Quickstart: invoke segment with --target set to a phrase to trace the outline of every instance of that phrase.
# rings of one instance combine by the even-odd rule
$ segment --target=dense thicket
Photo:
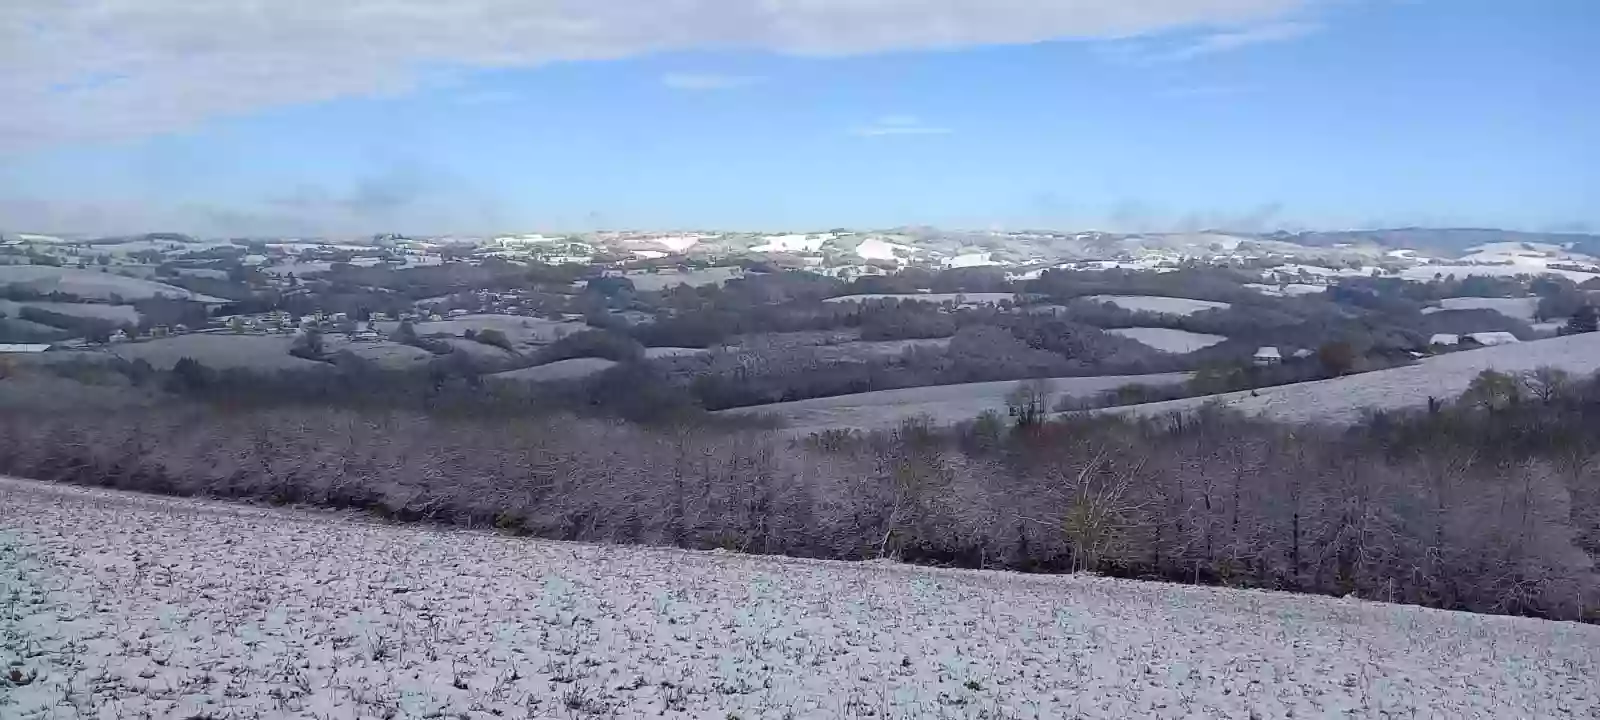
[[[0,473],[164,493],[197,494],[363,509],[393,518],[462,524],[570,540],[659,544],[845,559],[896,557],[911,561],[1038,571],[1094,570],[1123,576],[1331,593],[1468,610],[1596,620],[1600,602],[1593,560],[1600,547],[1600,384],[1543,372],[1526,378],[1485,376],[1463,400],[1414,414],[1380,416],[1354,430],[1279,426],[1217,413],[1141,422],[1099,417],[1014,426],[993,414],[948,434],[910,424],[898,432],[869,436],[834,433],[795,444],[776,435],[676,424],[653,430],[614,420],[553,414],[434,412],[384,405],[230,404],[202,393],[173,397],[155,377],[138,387],[100,387],[36,376],[0,379]],[[615,378],[604,387],[633,386],[630,378]]]

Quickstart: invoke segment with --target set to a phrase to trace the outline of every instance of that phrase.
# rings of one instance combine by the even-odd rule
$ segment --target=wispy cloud
[[[749,76],[710,74],[669,73],[661,77],[661,84],[671,89],[687,91],[712,91],[736,89],[763,83],[765,78]]]
[[[1204,36],[1189,44],[1161,55],[1160,59],[1171,62],[1180,62],[1261,44],[1280,43],[1302,38],[1321,29],[1316,24],[1301,22],[1281,22],[1234,31],[1214,33]]]
[[[0,96],[8,100],[0,119],[0,152],[99,138],[139,136],[184,129],[212,118],[248,114],[267,108],[342,98],[407,93],[427,83],[426,72],[535,67],[554,62],[618,58],[708,48],[763,51],[800,55],[839,55],[1079,39],[1144,36],[1186,29],[1251,26],[1280,21],[1315,4],[1315,0],[875,0],[752,3],[748,0],[610,0],[583,2],[360,0],[207,0],[3,0],[0,7]],[[1186,53],[1200,54],[1265,39],[1248,31],[1215,36]],[[681,83],[685,89],[712,89],[704,78]]]
[[[1136,66],[1181,63],[1261,45],[1285,43],[1306,37],[1319,31],[1322,27],[1316,23],[1283,21],[1200,35],[1176,43],[1157,39],[1116,40],[1096,46],[1096,53],[1110,62]]]
[[[856,135],[873,137],[882,136],[930,135],[948,135],[954,132],[951,128],[927,125],[919,117],[908,115],[889,115],[878,118],[870,124],[854,128],[851,132]]]

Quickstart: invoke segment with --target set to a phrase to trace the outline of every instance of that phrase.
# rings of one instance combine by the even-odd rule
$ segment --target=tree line
[[[663,545],[838,559],[896,558],[910,562],[1042,572],[1093,571],[1118,576],[1343,595],[1472,611],[1600,621],[1600,586],[1594,567],[1600,536],[1600,381],[1547,371],[1523,377],[1485,375],[1459,400],[1440,399],[1423,411],[1375,415],[1355,429],[1277,425],[1212,410],[1144,421],[1111,415],[1048,417],[1046,388],[1019,388],[1020,418],[990,414],[947,431],[914,421],[890,433],[831,432],[796,441],[774,434],[673,418],[646,425],[507,396],[489,413],[486,395],[435,390],[435,404],[359,403],[350,394],[306,392],[293,401],[265,396],[248,403],[232,392],[174,391],[160,372],[135,384],[15,374],[0,382],[0,472],[34,478],[145,491],[360,509],[398,520],[448,523],[565,540]],[[604,391],[629,394],[628,378],[612,378]]]

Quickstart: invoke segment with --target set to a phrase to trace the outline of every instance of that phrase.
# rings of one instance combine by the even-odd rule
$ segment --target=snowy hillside
[[[18,285],[42,293],[63,293],[79,297],[109,301],[119,298],[130,301],[159,297],[176,298],[208,303],[225,303],[223,299],[202,295],[176,286],[109,273],[38,265],[0,266],[0,286]]]
[[[1440,301],[1440,309],[1430,308],[1423,310],[1425,314],[1442,310],[1463,310],[1486,309],[1495,311],[1511,318],[1530,322],[1534,320],[1539,301],[1538,297],[1516,298],[1499,298],[1460,297],[1456,298],[1445,298]]]
[[[1287,422],[1355,423],[1361,419],[1366,409],[1391,410],[1426,406],[1429,397],[1447,400],[1458,398],[1480,372],[1491,369],[1509,373],[1524,372],[1548,365],[1577,374],[1600,372],[1600,332],[1580,335],[1450,353],[1421,361],[1414,365],[1320,381],[1111,409],[1106,412],[1134,412],[1146,415],[1179,412],[1214,403],[1249,414]]]
[[[1600,628],[1325,598],[1064,576],[1038,576],[538,542],[483,533],[382,525],[321,514],[137,496],[0,479],[0,628],[16,680],[0,696],[0,716],[17,719],[99,717],[356,718],[360,717],[765,718],[1593,717],[1600,709]]]
[[[488,377],[506,380],[516,380],[536,382],[547,382],[585,378],[616,366],[617,362],[601,358],[583,357],[557,361],[541,365],[493,374]]]
[[[1224,342],[1228,339],[1223,336],[1163,328],[1139,328],[1119,328],[1106,330],[1107,333],[1128,338],[1162,351],[1172,353],[1189,353]]]
[[[996,381],[886,390],[746,407],[719,411],[723,415],[758,414],[783,420],[790,435],[801,436],[830,429],[883,430],[896,428],[906,419],[924,417],[937,425],[947,425],[970,420],[987,411],[1007,414],[1006,396],[1017,387],[1018,381]],[[1190,373],[1055,378],[1049,381],[1056,397],[1091,397],[1127,384],[1168,385],[1186,382],[1190,377]]]
[[[1092,295],[1082,298],[1090,302],[1110,304],[1129,311],[1188,316],[1206,310],[1230,308],[1229,303],[1169,297],[1122,295]]]

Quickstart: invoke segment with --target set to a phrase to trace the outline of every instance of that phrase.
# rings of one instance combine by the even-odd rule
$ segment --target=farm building
[[[28,344],[0,343],[0,354],[28,354],[45,352],[50,349],[51,345],[47,344]]]
[[[1521,342],[1513,333],[1500,331],[1501,332],[1481,332],[1468,334],[1462,338],[1463,342],[1469,342],[1484,346],[1494,346],[1521,343]]]
[[[1280,364],[1283,359],[1278,347],[1260,347],[1253,356],[1254,363],[1257,365],[1273,365]]]
[[[1495,332],[1482,332],[1459,335],[1451,334],[1434,334],[1429,342],[1429,346],[1444,346],[1448,347],[1462,345],[1481,346],[1488,347],[1518,343],[1522,342],[1515,335],[1509,332],[1499,331]]]

